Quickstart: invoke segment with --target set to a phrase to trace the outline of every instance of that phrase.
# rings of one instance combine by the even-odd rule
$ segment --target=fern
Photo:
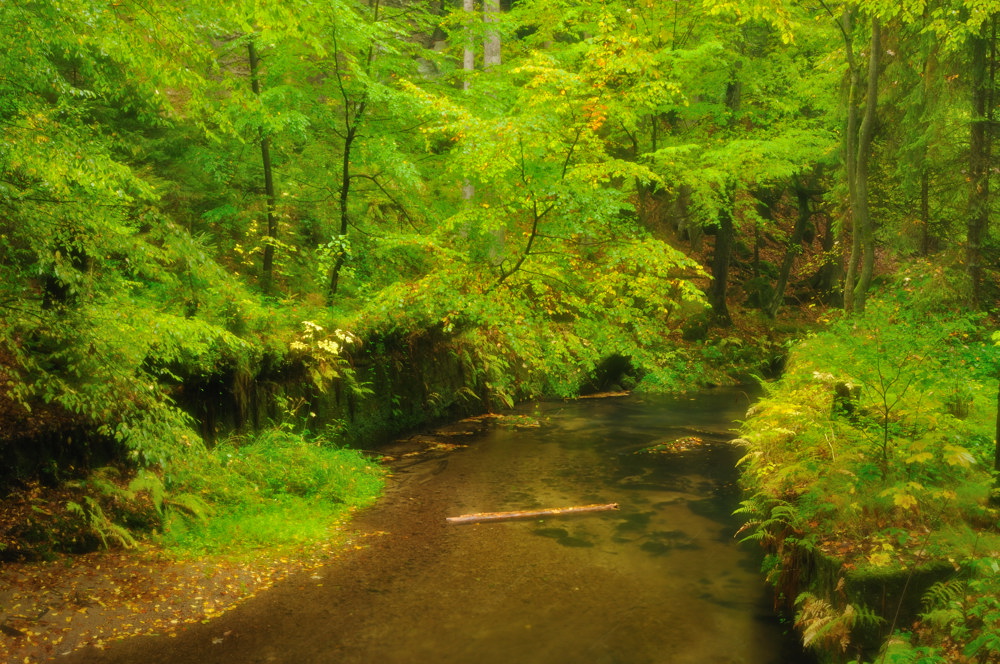
[[[750,519],[738,530],[737,535],[749,530],[750,534],[744,537],[739,541],[762,541],[768,536],[774,536],[790,528],[794,529],[799,517],[799,512],[796,506],[786,501],[772,498],[762,493],[756,493],[751,497],[742,501],[739,508],[734,511],[734,515],[745,514],[755,518]]]
[[[804,646],[828,650],[838,647],[842,653],[846,651],[851,642],[851,632],[856,627],[872,626],[884,623],[884,619],[869,608],[848,603],[842,610],[835,607],[829,602],[806,591],[798,596],[795,603],[799,608],[795,624],[801,631]]]
[[[936,629],[942,630],[947,629],[957,622],[963,619],[963,612],[957,608],[954,607],[950,608],[943,608],[933,609],[920,615],[922,620]]]
[[[89,531],[98,536],[104,549],[110,549],[109,539],[125,548],[134,548],[139,543],[127,529],[115,523],[107,517],[97,500],[90,496],[84,496],[82,504],[72,501],[66,503],[67,512],[77,515],[84,521]]]
[[[928,613],[938,609],[952,608],[955,602],[959,602],[966,591],[968,584],[966,580],[953,578],[935,583],[929,587],[922,597],[922,602]]]
[[[162,516],[163,512],[164,500],[166,491],[162,479],[153,473],[147,470],[141,470],[129,484],[128,489],[133,495],[138,494],[144,491],[149,493],[151,501],[158,513]]]
[[[180,510],[200,521],[205,522],[212,513],[211,505],[206,501],[200,497],[192,493],[181,493],[167,497],[165,502],[165,506],[179,509]]]

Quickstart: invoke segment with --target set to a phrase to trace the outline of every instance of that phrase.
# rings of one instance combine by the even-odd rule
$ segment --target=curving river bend
[[[533,427],[498,426],[468,441],[457,435],[448,441],[469,444],[461,449],[406,456],[401,446],[390,490],[378,506],[360,515],[355,525],[370,534],[363,549],[331,563],[320,572],[291,579],[209,624],[195,626],[176,638],[149,637],[120,642],[104,652],[84,651],[65,661],[191,664],[242,664],[252,662],[363,664],[789,664],[808,661],[770,611],[770,600],[759,571],[760,555],[753,547],[738,545],[733,536],[738,524],[731,514],[739,502],[734,465],[741,452],[726,442],[734,420],[743,417],[750,400],[740,390],[716,390],[689,397],[627,397],[534,404],[519,411]],[[457,514],[617,502],[621,511],[578,516],[450,526],[444,519]],[[642,451],[651,444],[693,437],[701,440],[687,451],[663,454]]]

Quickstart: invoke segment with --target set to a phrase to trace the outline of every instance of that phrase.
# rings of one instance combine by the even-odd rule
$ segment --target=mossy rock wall
[[[813,647],[821,662],[841,663],[853,660],[874,662],[880,648],[893,631],[909,627],[923,610],[922,597],[933,584],[950,578],[956,571],[948,561],[929,561],[909,569],[886,567],[855,569],[845,568],[841,560],[816,550],[785,544],[781,555],[781,570],[774,580],[778,601],[790,612],[795,612],[795,600],[804,592],[826,601],[835,613],[842,613],[848,605],[874,613],[881,619],[877,623],[860,619],[850,632],[850,645],[845,653],[836,643],[815,643]],[[798,626],[801,632],[805,626]]]
[[[488,394],[470,366],[470,360],[445,339],[430,333],[404,338],[367,340],[363,349],[351,358],[355,383],[365,389],[353,389],[347,381],[335,379],[325,391],[318,390],[303,366],[263,359],[260,366],[241,370],[231,369],[211,376],[187,378],[178,389],[177,402],[199,422],[202,434],[210,443],[232,432],[250,431],[283,421],[318,430],[330,426],[339,431],[342,442],[358,447],[376,445],[403,431],[442,420],[458,418],[490,408]]]

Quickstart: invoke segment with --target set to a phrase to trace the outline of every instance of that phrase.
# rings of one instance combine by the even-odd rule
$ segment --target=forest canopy
[[[0,6],[0,29],[19,44],[0,55],[0,363],[9,436],[3,450],[15,472],[37,472],[39,459],[22,459],[24,441],[49,440],[43,455],[75,464],[105,445],[122,449],[139,465],[165,467],[215,434],[193,407],[216,382],[241,411],[235,428],[261,425],[258,386],[299,378],[309,389],[263,408],[264,414],[314,411],[329,389],[362,397],[371,383],[357,374],[364,353],[390,353],[425,343],[456,358],[469,384],[459,395],[487,407],[541,394],[566,396],[599,385],[601,364],[618,358],[647,389],[682,389],[717,379],[700,360],[732,356],[747,344],[727,334],[734,306],[751,312],[765,329],[789,305],[834,305],[862,314],[872,284],[899,260],[922,255],[958,271],[971,309],[996,303],[997,243],[990,221],[997,8],[988,3],[606,1],[448,3],[359,1],[258,3],[15,1]],[[780,355],[766,332],[752,350]],[[421,406],[450,400],[427,386]],[[90,438],[87,451],[73,451],[72,436]]]

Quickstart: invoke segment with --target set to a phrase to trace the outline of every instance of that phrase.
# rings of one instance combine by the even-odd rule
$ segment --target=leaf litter
[[[262,551],[252,556],[206,558],[175,560],[152,548],[141,551],[114,550],[62,557],[46,562],[6,563],[0,569],[0,661],[16,664],[52,661],[84,646],[105,647],[112,641],[139,635],[177,635],[186,625],[210,621],[290,576],[307,573],[310,583],[320,583],[323,577],[317,570],[342,551],[364,547],[360,538],[354,539],[338,525],[328,540],[278,554]],[[214,645],[224,643],[226,633],[213,638]]]

